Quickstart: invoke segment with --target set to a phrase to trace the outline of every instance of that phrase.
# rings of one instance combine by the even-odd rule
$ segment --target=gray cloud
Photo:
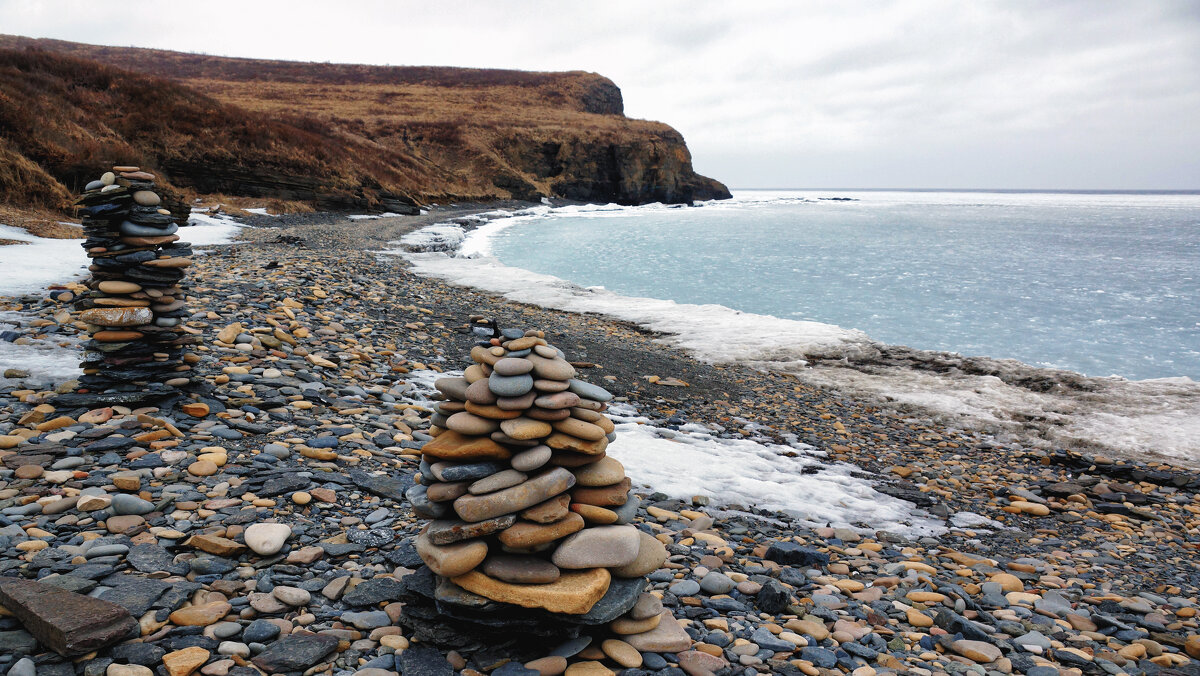
[[[226,55],[304,60],[594,71],[609,76],[623,88],[629,116],[661,120],[676,126],[688,139],[698,169],[738,186],[1153,188],[1200,188],[1200,4],[1186,0],[1138,3],[1098,0],[1053,3],[931,0],[884,3],[862,0],[805,2],[619,1],[587,4],[538,1],[488,2],[285,2],[125,3],[120,14],[95,2],[0,0],[0,31],[105,44],[156,47]]]

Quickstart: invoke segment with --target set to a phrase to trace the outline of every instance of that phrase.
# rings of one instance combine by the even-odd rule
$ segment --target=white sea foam
[[[0,245],[0,297],[42,292],[52,284],[70,282],[86,274],[87,260],[79,239],[53,239],[36,237],[25,230],[6,225],[0,225],[0,239],[21,241],[25,244]]]
[[[1113,455],[1143,460],[1157,459],[1200,468],[1200,383],[1184,378],[1132,381],[1114,377],[1096,378],[1004,360],[914,350],[875,342],[862,332],[817,322],[792,320],[738,311],[724,306],[684,304],[668,300],[622,296],[598,287],[585,288],[559,278],[509,266],[490,256],[492,237],[504,229],[563,212],[597,218],[616,217],[631,210],[674,208],[662,205],[628,207],[592,205],[554,209],[543,206],[469,230],[458,224],[440,224],[408,235],[392,253],[405,256],[417,273],[499,294],[510,300],[581,313],[598,313],[635,323],[661,334],[660,341],[686,350],[704,362],[743,363],[759,369],[788,372],[811,384],[891,402],[914,411],[1037,446],[1090,448]],[[754,200],[741,199],[734,203],[704,203],[705,209],[753,208]],[[777,197],[755,196],[764,204]],[[953,194],[945,199],[967,199]]]
[[[913,536],[944,532],[942,523],[915,509],[912,504],[878,492],[869,481],[854,475],[858,469],[845,463],[830,463],[813,448],[802,444],[787,446],[745,439],[723,439],[708,433],[667,430],[627,420],[616,425],[616,440],[607,448],[607,454],[619,460],[634,481],[675,498],[687,500],[696,495],[705,495],[721,505],[740,505],[785,512],[812,526],[849,527],[865,531],[884,530]]]

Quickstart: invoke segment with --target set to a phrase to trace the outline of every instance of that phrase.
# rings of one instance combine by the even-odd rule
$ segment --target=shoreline
[[[114,555],[87,557],[142,580],[128,565],[130,546],[167,545],[187,563],[190,550],[168,527],[241,539],[241,524],[275,519],[305,529],[288,556],[314,547],[319,562],[308,570],[280,561],[256,564],[278,584],[317,589],[337,575],[403,576],[414,563],[401,543],[422,525],[388,482],[412,476],[420,411],[412,392],[428,390],[429,371],[458,369],[474,340],[466,328],[468,314],[490,315],[506,326],[542,328],[568,352],[585,378],[628,400],[665,443],[700,424],[722,439],[808,445],[823,453],[822,462],[845,462],[882,493],[912,503],[914,511],[943,521],[947,530],[936,535],[889,533],[876,522],[831,528],[760,508],[689,497],[679,499],[644,489],[639,523],[671,541],[671,566],[651,579],[669,609],[705,647],[741,638],[761,646],[742,666],[818,676],[836,664],[933,674],[976,663],[953,647],[964,632],[994,648],[1008,671],[1023,673],[1039,663],[1068,668],[1083,664],[1068,648],[1084,647],[1135,674],[1137,660],[1115,654],[1125,643],[1066,617],[1113,617],[1165,652],[1168,665],[1185,656],[1184,639],[1197,631],[1193,609],[1200,591],[1200,474],[1035,450],[957,429],[742,364],[706,365],[633,323],[519,303],[415,274],[404,260],[377,256],[378,243],[447,215],[438,211],[421,217],[291,224],[242,230],[245,240],[209,249],[192,267],[188,302],[205,344],[197,371],[207,384],[200,400],[214,412],[198,419],[168,410],[128,424],[146,441],[117,444],[123,432],[114,426],[99,440],[120,451],[69,456],[71,471],[48,467],[60,484],[0,472],[0,529],[39,525],[46,548],[67,554],[79,532],[100,530]],[[33,513],[88,486],[104,486],[132,466],[144,466],[141,490],[160,507],[137,530],[116,534],[100,512]],[[243,351],[214,343],[216,332],[237,321],[262,341],[272,321],[287,329],[286,309],[306,331],[295,348]],[[38,399],[0,386],[0,432],[26,428]],[[343,623],[344,602],[314,593],[309,628],[317,632],[355,631]],[[722,596],[675,586],[719,570],[753,583]],[[781,540],[805,545],[821,555],[793,567],[768,559],[767,546]],[[0,562],[6,575],[35,575],[26,546],[9,539]],[[183,470],[187,463],[215,447],[226,449],[227,462],[206,478]],[[234,584],[192,573],[204,592],[245,600]],[[34,441],[85,448],[99,435],[58,437],[52,425]],[[143,639],[168,646],[195,633],[167,624]],[[1040,629],[1057,647],[1031,654],[1015,638]],[[806,643],[788,647],[757,631],[783,625]],[[377,666],[392,656],[376,643],[361,658]],[[181,437],[159,434],[158,414],[176,422]],[[817,482],[809,491],[833,510],[843,509]],[[787,603],[769,606],[763,588],[780,589]],[[322,495],[332,496],[300,504],[290,492]],[[879,600],[897,606],[868,622]],[[62,307],[48,303],[32,308],[46,318]],[[707,517],[714,520],[702,541],[692,536]],[[318,435],[338,437],[341,444],[307,444]],[[1006,599],[983,584],[1004,579]],[[280,393],[290,388],[306,393],[292,404]],[[361,669],[356,657],[331,669]],[[735,475],[728,458],[710,463]],[[179,497],[167,493],[170,486],[188,487]],[[513,648],[512,658],[539,657]],[[28,442],[11,452],[37,450]],[[377,530],[389,536],[373,546]]]
[[[604,290],[585,289],[569,281],[508,266],[491,257],[474,239],[482,227],[492,230],[509,217],[495,216],[485,219],[447,219],[437,224],[447,226],[423,238],[407,238],[396,251],[424,274],[456,285],[473,287],[514,300],[574,312],[608,314],[658,332],[664,344],[682,347],[705,363],[743,363],[759,369],[795,375],[808,385],[834,389],[849,396],[922,417],[933,417],[948,427],[964,426],[1049,451],[1060,448],[1082,449],[1100,456],[1200,468],[1200,431],[1193,422],[1200,419],[1200,384],[1185,378],[1131,380],[1115,377],[1091,377],[1066,370],[1030,365],[1014,360],[919,349],[879,342],[861,332],[830,325],[748,313],[721,306],[683,304],[668,300],[629,297]],[[462,248],[484,251],[485,256],[453,257]],[[537,218],[540,214],[517,214],[516,219]]]

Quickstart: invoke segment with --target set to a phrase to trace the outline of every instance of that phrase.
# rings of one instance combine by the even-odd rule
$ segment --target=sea
[[[634,321],[665,335],[663,340],[711,363],[741,362],[764,370],[791,373],[810,383],[887,402],[922,415],[1032,446],[1089,448],[1112,456],[1200,464],[1200,193],[741,190],[728,200],[679,205],[538,207],[510,212],[493,212],[425,228],[404,238],[398,249],[421,273],[505,295],[515,300]]]

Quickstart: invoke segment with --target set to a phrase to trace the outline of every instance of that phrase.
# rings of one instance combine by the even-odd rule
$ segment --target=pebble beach
[[[521,304],[412,274],[402,258],[380,254],[408,231],[498,205],[466,205],[410,217],[353,220],[326,214],[256,218],[233,245],[196,248],[187,288],[188,326],[201,340],[191,375],[204,386],[169,408],[131,410],[118,405],[84,410],[55,406],[53,389],[12,367],[0,386],[0,577],[32,580],[120,604],[137,620],[137,630],[113,645],[65,657],[34,640],[23,618],[0,612],[0,674],[109,676],[299,674],[746,674],[1033,674],[1200,674],[1200,474],[1186,468],[1116,459],[1068,449],[1038,450],[805,384],[792,376],[698,361],[634,324]],[[666,546],[667,561],[651,573],[640,625],[623,619],[562,644],[440,635],[415,631],[403,620],[417,570],[416,535],[425,522],[407,501],[433,414],[436,378],[470,366],[470,315],[483,315],[506,327],[540,330],[568,353],[578,377],[612,392],[625,421],[664,441],[701,430],[711,439],[747,442],[841,467],[909,508],[926,528],[903,529],[853,518],[841,521],[642,485],[631,471],[640,506],[631,523]],[[0,300],[0,310],[24,318],[12,341],[70,345],[83,330],[67,304],[41,294]],[[42,621],[65,623],[50,607]]]

